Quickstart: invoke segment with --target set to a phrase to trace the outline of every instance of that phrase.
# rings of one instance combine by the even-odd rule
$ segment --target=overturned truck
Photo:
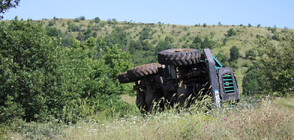
[[[214,57],[209,49],[205,49],[201,51],[194,49],[169,49],[158,52],[158,63],[154,63],[138,66],[121,73],[118,77],[120,83],[124,83],[135,82],[134,88],[137,92],[136,105],[143,112],[152,112],[153,104],[164,98],[170,105],[178,104],[183,107],[185,102],[188,97],[193,97],[197,98],[200,94],[204,94],[212,96],[212,99],[216,107],[220,107],[223,102],[239,101],[239,96],[238,87],[235,75],[231,69],[227,67],[223,67],[221,63]]]

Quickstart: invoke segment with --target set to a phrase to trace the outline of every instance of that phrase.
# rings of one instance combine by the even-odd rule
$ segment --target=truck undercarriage
[[[235,76],[232,70],[227,67],[223,67],[221,63],[212,55],[209,49],[205,49],[201,51],[194,49],[170,49],[168,50],[164,50],[158,53],[158,63],[154,63],[138,66],[121,73],[118,77],[120,82],[123,83],[135,82],[134,88],[137,92],[136,106],[143,112],[152,112],[153,106],[154,103],[158,102],[164,98],[164,101],[159,104],[160,108],[164,108],[164,102],[168,102],[172,108],[176,103],[183,108],[186,100],[199,99],[201,95],[210,95],[216,107],[221,107],[222,102],[226,102],[239,101],[239,95],[237,83]]]

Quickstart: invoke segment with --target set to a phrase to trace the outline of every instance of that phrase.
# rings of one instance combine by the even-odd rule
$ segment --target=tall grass
[[[179,110],[175,109],[143,117],[140,115],[131,115],[130,117],[122,118],[115,118],[99,122],[94,120],[86,121],[81,121],[75,124],[67,124],[59,123],[49,122],[45,124],[32,123],[30,124],[19,124],[15,126],[13,131],[8,131],[1,137],[4,138],[13,139],[18,138],[23,139],[27,138],[32,139],[294,139],[294,112],[292,104],[286,104],[294,99],[270,99],[266,98],[259,101],[254,101],[250,99],[251,102],[243,101],[237,105],[233,106],[224,107],[220,109],[213,109],[209,111],[201,111],[197,106],[189,108],[189,110]]]

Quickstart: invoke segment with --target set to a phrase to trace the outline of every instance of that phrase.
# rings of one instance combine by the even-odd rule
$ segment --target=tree
[[[105,45],[106,43],[100,38],[97,46],[95,38],[91,37],[81,44],[79,40],[71,39],[71,46],[65,47],[58,46],[59,42],[55,37],[51,38],[47,34],[54,36],[58,34],[59,31],[47,26],[47,33],[44,29],[41,24],[36,24],[30,21],[20,21],[16,19],[12,22],[0,22],[0,93],[0,123],[4,122],[11,119],[18,118],[28,121],[39,121],[41,122],[56,118],[63,121],[68,121],[75,122],[80,119],[90,115],[95,115],[99,112],[106,110],[111,106],[119,103],[119,95],[131,92],[132,85],[123,85],[118,82],[117,75],[131,67],[130,56],[127,52],[122,51],[118,45],[112,45],[111,48]],[[122,107],[117,104],[116,109]]]
[[[262,81],[267,81],[265,89],[268,93],[276,95],[281,96],[292,94],[294,93],[293,89],[294,81],[294,61],[293,63],[294,57],[293,55],[294,51],[294,36],[290,34],[286,34],[285,38],[287,42],[282,42],[281,44],[277,46],[270,43],[270,41],[265,39],[265,40],[260,41],[259,45],[262,49],[263,56],[262,56],[260,61],[258,62],[262,64],[261,70],[262,76],[263,74],[265,78],[266,79]]]
[[[190,48],[201,49],[202,39],[198,36],[196,36],[193,41],[191,45],[190,44]]]
[[[78,39],[80,41],[84,41],[91,37],[92,33],[92,30],[89,28],[83,32],[79,32],[77,37],[75,38]]]
[[[114,29],[111,34],[105,37],[104,40],[105,41],[107,46],[111,47],[116,44],[121,47],[121,48],[126,49],[126,48],[128,41],[127,35],[129,35],[121,28],[118,27]]]
[[[68,30],[74,32],[80,31],[81,29],[79,26],[73,23],[70,23],[68,26]]]
[[[74,22],[80,22],[80,18],[76,18],[75,17]]]
[[[220,51],[216,56],[216,57],[224,66],[228,66],[229,59],[228,58],[223,52],[224,51]]]
[[[280,41],[282,40],[279,33],[278,32],[274,32],[274,35],[272,37],[273,40]]]
[[[99,23],[100,22],[100,18],[99,17],[95,17],[94,21],[96,22],[94,23]]]
[[[243,86],[243,94],[248,95],[260,94],[262,90],[262,87],[260,78],[261,78],[259,74],[259,70],[258,68],[250,67],[248,71],[246,73],[243,79],[242,84],[243,82],[242,88]]]
[[[225,34],[226,37],[230,37],[236,35],[236,31],[232,28],[228,30],[227,34]]]
[[[48,36],[53,37],[62,37],[63,35],[60,29],[58,29],[54,27],[47,27],[45,28]]]
[[[56,42],[50,38],[43,29],[41,24],[35,24],[31,22],[19,21],[17,18],[10,22],[0,22],[0,68],[1,66],[0,75],[0,92],[1,90],[0,99],[0,122],[2,122],[12,118],[21,118],[28,121],[37,120],[44,120],[49,118],[48,114],[55,115],[61,114],[62,106],[61,108],[62,100],[60,89],[60,75],[57,70],[57,60],[55,56]]]
[[[12,8],[16,8],[17,5],[18,7],[20,0],[1,0],[0,3],[0,19],[3,19],[2,13],[3,15],[6,11],[7,12],[8,9]]]
[[[207,27],[207,24],[205,23],[204,22],[203,27]]]
[[[139,50],[142,50],[142,46],[143,47],[140,41],[138,40],[131,40],[129,46],[129,50],[131,53],[131,54],[135,53]]]
[[[85,20],[85,16],[80,16],[79,19],[81,20]]]
[[[222,24],[219,20],[218,25],[221,26],[222,26]]]
[[[174,46],[172,46],[172,42],[174,41],[172,37],[167,36],[165,39],[166,40],[160,40],[156,47],[156,54],[160,51],[168,49],[170,49]]]
[[[152,29],[148,27],[144,27],[141,31],[142,32],[139,32],[140,35],[139,40],[142,41],[147,40],[145,39],[150,39],[152,36],[152,32],[151,34],[152,30]]]
[[[257,52],[253,49],[249,49],[251,50],[246,51],[245,55],[247,59],[254,60],[256,58],[257,54]]]
[[[238,48],[235,46],[233,46],[230,50],[230,61],[235,61],[240,57],[240,53]]]
[[[227,38],[224,38],[223,42],[222,40],[223,44],[223,45],[227,45],[226,44],[228,40]]]
[[[208,48],[212,49],[214,45],[214,43],[211,39],[210,41],[208,37],[204,37],[206,38],[204,39],[201,45],[201,49]]]

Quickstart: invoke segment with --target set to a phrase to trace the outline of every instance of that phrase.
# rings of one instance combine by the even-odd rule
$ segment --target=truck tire
[[[150,63],[152,64],[147,64],[139,66],[133,68],[128,70],[127,73],[128,76],[130,81],[133,81],[140,80],[146,77],[154,75],[160,73],[161,68],[162,68],[161,64],[157,63]]]
[[[128,77],[127,72],[125,72],[121,73],[119,76],[118,74],[118,79],[120,83],[126,83],[130,82],[129,78]]]
[[[142,114],[143,114],[147,112],[148,112],[148,111],[145,100],[145,93],[142,91],[141,91],[137,93],[136,100],[136,105]]]
[[[180,66],[191,65],[196,64],[200,62],[201,55],[199,50],[193,49],[167,49],[169,50],[164,50],[159,52],[158,55],[158,61],[160,64],[171,65]]]
[[[153,75],[160,73],[161,68],[162,68],[161,64],[157,63],[150,63],[152,64],[147,64],[135,67],[126,71],[126,72],[121,73],[118,77],[120,83],[127,83],[132,82],[143,79],[145,77]]]

